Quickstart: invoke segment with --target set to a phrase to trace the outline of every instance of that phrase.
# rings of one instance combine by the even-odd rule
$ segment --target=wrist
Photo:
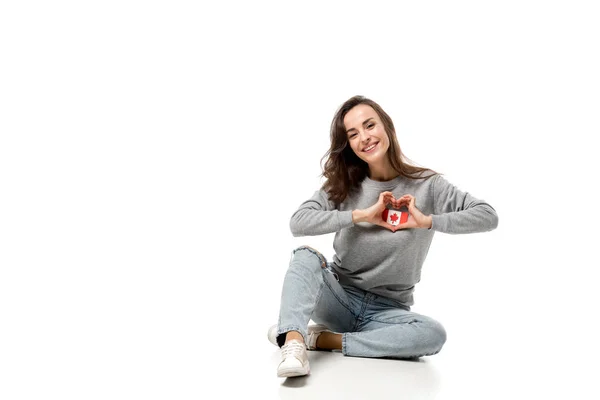
[[[364,214],[363,210],[362,210],[357,209],[352,211],[352,221],[353,223],[364,222]]]
[[[431,229],[432,227],[432,215],[428,215],[427,218],[427,222],[425,227],[428,229]]]

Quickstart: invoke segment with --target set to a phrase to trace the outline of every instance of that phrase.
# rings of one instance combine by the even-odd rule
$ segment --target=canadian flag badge
[[[408,212],[403,212],[396,210],[391,210],[386,208],[383,212],[382,215],[382,219],[388,223],[395,226],[401,224],[399,223],[403,223],[407,222],[408,218]]]

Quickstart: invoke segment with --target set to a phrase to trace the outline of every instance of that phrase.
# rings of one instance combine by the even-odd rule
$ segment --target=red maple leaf
[[[390,218],[392,222],[396,222],[398,219],[398,215],[395,213],[394,212]]]

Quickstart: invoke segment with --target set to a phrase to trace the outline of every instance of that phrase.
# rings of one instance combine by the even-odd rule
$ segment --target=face
[[[370,165],[376,165],[386,161],[386,156],[390,143],[384,127],[378,115],[371,106],[364,104],[359,104],[351,109],[344,117],[344,123],[346,130],[349,144],[357,156]]]

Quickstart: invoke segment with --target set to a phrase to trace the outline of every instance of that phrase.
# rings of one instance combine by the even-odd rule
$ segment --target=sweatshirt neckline
[[[401,174],[399,176],[393,179],[386,181],[376,181],[371,179],[367,176],[365,177],[363,181],[363,185],[379,189],[390,189],[395,187],[402,182],[403,178]]]

